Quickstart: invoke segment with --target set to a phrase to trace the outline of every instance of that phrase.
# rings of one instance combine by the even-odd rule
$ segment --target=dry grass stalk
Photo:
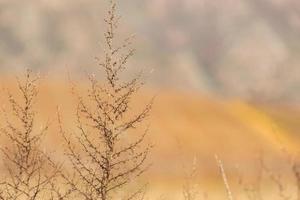
[[[8,98],[11,110],[2,109],[6,119],[6,126],[1,129],[1,133],[6,136],[10,145],[0,149],[4,156],[3,162],[6,168],[8,176],[0,186],[0,199],[7,200],[23,200],[52,199],[49,191],[49,187],[53,177],[57,174],[57,170],[52,168],[52,164],[48,156],[40,150],[40,146],[42,138],[48,129],[48,124],[43,128],[38,131],[35,131],[35,120],[36,112],[34,108],[35,101],[38,94],[38,87],[39,77],[33,75],[31,71],[27,70],[24,82],[18,79],[18,91],[20,92],[22,100],[18,101],[17,98],[8,91]]]
[[[294,194],[289,193],[288,190],[288,185],[286,181],[284,181],[285,175],[286,177],[286,172],[283,174],[279,172],[275,172],[270,168],[267,166],[263,156],[261,156],[260,159],[261,166],[262,170],[274,184],[277,187],[278,191],[278,196],[279,198],[284,200],[288,200],[292,199],[293,195]],[[284,162],[288,163],[290,167],[292,162],[291,158],[283,148],[284,151],[282,151],[288,159],[288,160]]]
[[[262,180],[261,174],[261,170],[259,168],[259,174],[257,180],[253,183],[247,183],[243,180],[245,179],[240,175],[238,184],[239,184],[240,188],[241,187],[245,194],[248,200],[262,200],[261,188]]]
[[[261,151],[259,151],[257,158],[259,166],[257,168],[257,175],[254,181],[252,182],[246,181],[245,177],[244,176],[241,172],[241,170],[239,166],[236,167],[237,171],[239,172],[238,175],[238,184],[242,190],[243,190],[244,194],[248,200],[261,200],[263,199],[262,195],[262,191],[261,187],[263,183],[262,184],[263,178],[263,171],[261,161],[260,161],[263,155]]]
[[[185,200],[196,200],[199,195],[199,190],[198,192],[197,184],[194,183],[194,179],[197,173],[198,166],[197,161],[198,163],[196,156],[193,161],[192,168],[186,175],[185,177],[185,181],[183,187],[183,196]]]
[[[69,134],[63,130],[63,124],[61,120],[60,113],[58,116],[62,134],[66,145],[66,154],[72,167],[73,172],[73,176],[62,175],[67,184],[81,199],[96,200],[107,200],[114,199],[119,192],[124,192],[124,187],[129,185],[136,178],[145,172],[150,165],[146,164],[151,145],[145,144],[146,131],[135,140],[127,142],[131,138],[128,134],[138,126],[148,116],[152,106],[152,101],[139,113],[132,118],[130,110],[131,99],[133,96],[143,84],[138,76],[127,82],[122,82],[119,77],[121,72],[126,69],[126,65],[129,58],[133,56],[135,50],[131,48],[131,38],[127,39],[119,46],[115,46],[115,39],[119,18],[116,13],[116,2],[110,0],[110,9],[107,17],[105,21],[107,29],[104,35],[105,37],[106,49],[103,51],[105,56],[102,62],[98,57],[99,66],[105,70],[106,84],[101,84],[98,80],[95,75],[87,75],[90,85],[87,96],[80,95],[76,90],[76,86],[74,86],[74,92],[78,99],[78,104],[76,113],[78,133]],[[143,198],[144,194],[144,187],[123,198],[129,200],[134,199]]]
[[[300,165],[298,159],[297,161],[297,157],[299,159],[296,155],[295,157],[291,159],[291,167],[292,171],[296,184],[297,191],[296,198],[298,200],[300,200]]]
[[[299,164],[295,162],[292,167],[293,173],[295,177],[296,181],[297,189],[297,200],[300,200],[300,166]]]
[[[230,187],[227,177],[227,175],[226,175],[222,160],[221,161],[217,155],[215,155],[215,158],[217,162],[220,172],[222,176],[223,182],[225,186],[227,194],[227,196],[228,200],[233,200],[233,197]]]

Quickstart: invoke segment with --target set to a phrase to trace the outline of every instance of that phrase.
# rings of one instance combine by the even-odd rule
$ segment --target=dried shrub
[[[7,137],[9,146],[1,148],[4,157],[3,162],[5,166],[7,176],[0,186],[0,199],[7,200],[22,200],[26,199],[30,200],[45,199],[53,199],[51,196],[50,187],[52,179],[57,175],[58,169],[53,167],[52,163],[48,155],[39,148],[43,137],[48,130],[49,124],[47,124],[39,130],[36,130],[36,126],[35,122],[36,118],[36,113],[34,106],[38,93],[38,83],[40,79],[39,77],[34,75],[30,70],[27,70],[25,77],[25,81],[18,80],[18,91],[20,95],[20,100],[8,91],[8,98],[10,109],[3,108],[3,112],[6,120],[6,125],[0,129],[1,133]]]
[[[105,22],[108,27],[104,35],[106,47],[103,60],[101,58],[97,58],[100,68],[104,69],[106,81],[103,83],[93,74],[88,74],[89,88],[86,96],[79,92],[74,84],[73,91],[78,100],[76,112],[76,120],[77,132],[68,133],[64,130],[62,120],[60,114],[58,116],[62,134],[66,145],[66,150],[65,154],[70,162],[72,172],[62,174],[62,176],[72,194],[82,199],[97,200],[106,200],[115,199],[118,193],[122,193],[122,199],[132,199],[143,198],[145,188],[144,186],[129,194],[125,195],[127,186],[146,171],[149,166],[147,160],[151,147],[146,141],[147,130],[134,139],[130,135],[148,116],[151,109],[153,100],[148,104],[144,108],[141,112],[133,116],[130,108],[133,97],[143,84],[140,74],[129,81],[121,81],[120,76],[121,72],[126,70],[126,65],[128,61],[134,54],[135,49],[131,48],[132,38],[125,39],[123,43],[118,46],[115,43],[115,37],[118,26],[119,18],[116,13],[116,2],[110,0],[110,8]]]

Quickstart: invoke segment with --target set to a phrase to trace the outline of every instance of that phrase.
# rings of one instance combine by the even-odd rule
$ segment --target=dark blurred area
[[[286,102],[294,104],[300,104],[300,2],[296,0],[224,0],[220,1],[200,0],[132,0],[130,1],[120,1],[120,11],[122,18],[121,34],[136,33],[138,53],[131,64],[148,72],[154,70],[150,77],[150,84],[157,87],[165,87],[183,90],[197,91],[201,94],[214,95],[225,97],[236,97],[259,101]],[[104,27],[103,19],[107,4],[105,0],[26,0],[0,0],[0,69],[4,73],[30,67],[40,71],[53,71],[61,69],[66,66],[79,73],[95,65],[93,57],[101,53],[101,44]]]

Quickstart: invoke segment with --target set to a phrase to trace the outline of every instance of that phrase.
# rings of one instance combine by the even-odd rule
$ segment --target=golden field
[[[300,200],[300,75],[299,60],[300,39],[300,4],[295,0],[280,1],[276,0],[244,0],[230,1],[190,0],[134,0],[130,2],[110,0],[106,1],[93,0],[37,1],[3,0],[0,4],[0,56],[0,200],[51,200],[55,199],[64,200],[122,200],[126,199],[159,200]],[[23,82],[10,75],[20,72],[24,66],[29,66]],[[93,55],[102,71],[88,67],[95,64],[92,59]],[[37,70],[48,75],[36,76]],[[150,84],[141,88],[144,81]],[[136,74],[140,69],[144,74]],[[38,92],[36,82],[40,83]],[[155,100],[152,108],[153,95]]]
[[[212,199],[218,199],[227,197],[214,155],[218,155],[224,163],[224,167],[235,196],[241,198],[245,197],[243,186],[240,181],[241,177],[248,183],[255,181],[260,168],[259,160],[262,156],[270,169],[276,173],[283,173],[288,190],[295,191],[295,185],[290,170],[290,158],[298,154],[300,138],[298,134],[300,129],[300,112],[299,108],[286,105],[270,105],[246,102],[238,99],[225,99],[221,100],[216,98],[169,90],[143,89],[133,102],[132,111],[137,110],[147,103],[152,96],[156,96],[155,103],[150,117],[144,125],[150,124],[149,140],[155,145],[150,160],[153,165],[142,181],[149,182],[149,194],[152,199],[162,198],[169,199],[182,198],[182,189],[186,176],[192,169],[193,165],[197,167],[197,172],[191,181],[196,184],[199,192],[199,198],[205,194]],[[39,97],[35,107],[38,113],[36,124],[37,129],[49,120],[52,124],[45,142],[45,149],[52,151],[59,158],[63,158],[63,148],[62,139],[59,133],[56,114],[57,107],[60,108],[65,126],[68,131],[77,131],[74,128],[76,99],[72,96],[69,82],[58,79],[45,78],[41,84]],[[14,94],[16,90],[15,79],[3,77],[1,81],[2,88],[7,88]],[[266,184],[264,184],[266,195],[274,194],[276,197],[276,185],[271,181],[267,181],[268,176],[266,172]],[[1,92],[1,105],[7,107],[5,89]],[[85,88],[86,84],[79,81],[78,88]],[[143,126],[139,130],[143,131]]]

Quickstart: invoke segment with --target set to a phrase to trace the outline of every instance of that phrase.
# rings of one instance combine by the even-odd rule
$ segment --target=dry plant
[[[284,200],[299,199],[300,189],[300,170],[299,163],[295,159],[285,148],[281,148],[281,151],[287,160],[283,161],[288,165],[288,168],[283,174],[277,171],[274,171],[267,165],[262,152],[260,154],[258,158],[259,164],[259,176],[257,182],[254,184],[247,185],[241,176],[239,183],[242,188],[243,188],[246,195],[249,200],[260,200],[264,199],[262,195],[262,190],[261,186],[267,184],[263,180],[263,175],[266,175],[267,180],[274,184],[278,192],[278,198]],[[297,191],[295,195],[291,191],[289,187],[290,186],[284,178],[290,173],[290,169],[295,180],[295,184]]]
[[[266,181],[270,181],[275,187],[278,192],[278,198],[284,200],[288,200],[295,199],[300,200],[300,165],[296,155],[288,151],[284,143],[277,138],[281,153],[285,159],[282,163],[284,163],[287,165],[287,169],[283,173],[281,172],[272,170],[271,167],[267,166],[264,155],[261,150],[258,157],[259,167],[259,171],[258,178],[256,182],[257,183],[247,184],[241,174],[239,174],[239,184],[245,193],[247,198],[250,200],[260,200],[264,199],[262,193],[263,191],[261,186],[266,185]],[[290,171],[294,180],[292,184],[288,184],[291,179],[289,179]],[[276,124],[273,124],[273,130],[276,135],[277,133]],[[294,193],[292,188],[289,187],[292,185],[294,185],[297,191]],[[263,176],[266,175],[266,177]]]
[[[293,162],[292,168],[294,176],[296,180],[297,192],[297,200],[300,200],[300,164],[296,162]]]
[[[198,184],[195,184],[194,181],[196,180],[194,180],[197,173],[198,167],[198,161],[196,157],[194,157],[191,170],[188,171],[185,176],[185,179],[183,187],[183,194],[184,200],[195,200],[199,198],[199,191]],[[206,198],[205,196],[204,194],[204,198]]]
[[[256,180],[253,182],[246,182],[244,176],[239,172],[238,179],[238,184],[244,193],[247,199],[250,200],[263,200],[261,192],[262,178],[263,168],[262,170],[261,162],[259,162],[258,173]],[[238,166],[237,169],[238,172],[239,170]],[[260,156],[259,159],[260,161]]]
[[[300,167],[296,154],[290,152],[283,142],[278,139],[278,143],[280,147],[280,151],[283,156],[285,159],[284,163],[286,163],[289,169],[282,174],[274,172],[265,164],[263,156],[260,157],[260,161],[261,163],[262,169],[268,176],[278,189],[279,197],[280,199],[285,200],[295,199],[300,199]],[[289,188],[290,190],[289,186],[284,179],[289,171],[291,171],[293,178],[295,182],[293,185],[297,186],[296,187],[297,192],[293,193],[290,193]],[[278,133],[277,126],[276,124],[273,124],[274,127],[273,130],[276,135]]]
[[[221,161],[217,155],[215,155],[215,158],[217,162],[220,172],[222,176],[223,182],[225,186],[227,194],[227,196],[228,200],[232,200],[234,199],[232,194],[231,189],[229,185],[229,184],[226,173],[225,172],[225,171],[222,160]]]
[[[269,168],[266,165],[263,159],[262,158],[261,163],[262,169],[270,179],[275,185],[277,187],[279,195],[279,198],[283,200],[289,200],[291,199],[291,195],[287,194],[287,192],[286,192],[288,188],[286,184],[286,183],[283,182],[283,178],[281,174],[280,173],[276,173],[274,172]]]
[[[19,102],[16,96],[12,95],[8,90],[8,98],[10,106],[10,109],[3,108],[3,112],[6,120],[6,125],[1,128],[1,133],[7,137],[9,145],[0,149],[4,156],[3,162],[5,166],[7,176],[1,184],[0,187],[0,199],[5,200],[27,200],[48,199],[52,199],[50,193],[50,186],[53,178],[57,173],[57,169],[52,167],[52,163],[49,158],[44,152],[40,150],[40,146],[43,136],[47,132],[49,124],[39,130],[36,130],[35,120],[36,118],[36,111],[34,110],[34,106],[38,92],[38,87],[39,77],[34,75],[30,70],[27,70],[24,81],[18,79],[18,89],[21,99]]]
[[[101,84],[94,74],[89,74],[88,79],[90,84],[85,97],[76,90],[79,88],[73,85],[73,91],[78,100],[76,115],[77,132],[69,134],[64,130],[60,114],[58,113],[59,122],[61,130],[66,146],[66,155],[70,163],[73,172],[61,175],[72,193],[81,199],[94,200],[107,200],[114,199],[121,194],[123,199],[142,199],[144,195],[145,186],[129,194],[125,195],[126,189],[135,179],[146,171],[149,166],[147,159],[151,146],[146,141],[147,130],[136,137],[133,137],[135,130],[148,116],[151,109],[153,100],[139,113],[135,115],[130,110],[132,97],[139,89],[143,84],[140,79],[140,75],[127,82],[120,81],[120,73],[125,70],[128,59],[133,56],[135,50],[131,48],[132,38],[125,39],[124,43],[119,46],[115,44],[115,37],[118,26],[119,18],[116,13],[116,1],[110,1],[110,8],[105,22],[108,27],[104,35],[106,47],[104,51],[104,59],[97,58],[100,68],[104,69],[106,81]]]

